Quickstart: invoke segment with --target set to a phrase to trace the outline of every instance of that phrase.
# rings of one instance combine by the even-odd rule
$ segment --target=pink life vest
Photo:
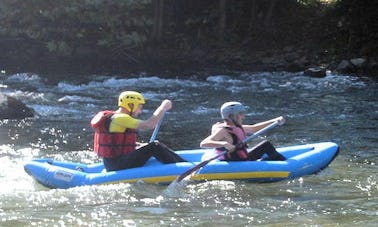
[[[219,158],[221,160],[227,160],[234,161],[247,160],[248,156],[247,145],[241,142],[246,138],[246,135],[243,129],[243,128],[235,126],[221,126],[224,128],[229,132],[233,139],[233,145],[238,145],[235,151],[233,152],[227,153],[224,158],[224,156]],[[224,152],[218,149],[217,150],[218,154],[222,152]],[[215,126],[219,128],[219,125]]]

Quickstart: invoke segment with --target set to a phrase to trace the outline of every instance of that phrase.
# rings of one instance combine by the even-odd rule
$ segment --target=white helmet
[[[245,112],[245,106],[243,105],[239,102],[227,102],[222,105],[220,110],[222,118],[222,119],[226,120],[230,120],[234,121],[237,114]],[[229,115],[233,114],[232,115],[232,116]]]

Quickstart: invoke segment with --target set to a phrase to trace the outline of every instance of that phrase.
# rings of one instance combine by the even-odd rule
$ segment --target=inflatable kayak
[[[184,162],[169,164],[163,164],[152,158],[142,167],[135,168],[117,171],[106,172],[102,163],[90,164],[57,161],[50,159],[35,159],[26,163],[24,166],[25,171],[41,184],[50,188],[67,188],[86,185],[109,184],[125,182],[128,183],[140,182],[169,184],[186,171],[198,164],[206,160],[213,151],[212,149],[196,149],[190,150],[175,151],[181,156],[189,162]],[[273,182],[281,180],[297,178],[306,175],[315,174],[328,166],[337,155],[339,151],[339,146],[331,142],[323,142],[311,144],[282,147],[276,150],[288,159],[284,161],[235,161],[231,162],[215,160],[210,162],[190,176],[190,179],[194,181],[217,180],[245,180],[255,182]]]

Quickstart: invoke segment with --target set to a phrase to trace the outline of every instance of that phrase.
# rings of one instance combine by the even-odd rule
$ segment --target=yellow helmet
[[[145,104],[145,100],[142,94],[139,93],[134,91],[124,91],[119,95],[118,104],[119,107],[122,107],[131,112],[135,111],[139,104]],[[133,104],[132,110],[128,104]]]

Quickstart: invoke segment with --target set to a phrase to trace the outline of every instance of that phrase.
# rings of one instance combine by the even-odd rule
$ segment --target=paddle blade
[[[182,181],[178,182],[177,179],[175,180],[169,184],[165,191],[164,190],[164,195],[169,196],[167,197],[178,198],[182,198],[186,196],[187,195],[185,191],[186,181]]]

